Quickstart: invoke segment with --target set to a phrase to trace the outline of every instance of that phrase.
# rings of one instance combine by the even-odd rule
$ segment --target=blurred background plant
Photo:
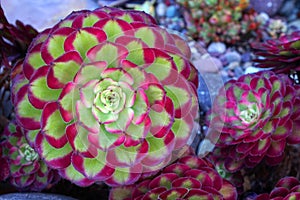
[[[235,44],[244,41],[249,41],[249,39],[256,39],[260,37],[259,30],[259,24],[256,18],[257,13],[252,9],[247,9],[249,4],[248,0],[199,0],[178,0],[179,4],[180,4],[185,8],[185,12],[186,20],[188,24],[188,34],[192,36],[195,40],[204,40],[207,45],[211,42],[223,42],[229,44]],[[188,18],[191,19],[190,23]]]
[[[7,119],[11,119],[13,113],[12,111],[12,107],[10,103],[10,74],[11,70],[16,63],[24,58],[28,48],[32,40],[38,33],[33,27],[29,25],[25,25],[20,21],[17,20],[15,25],[9,23],[0,4],[0,122],[0,132],[2,132],[3,128],[7,122]]]

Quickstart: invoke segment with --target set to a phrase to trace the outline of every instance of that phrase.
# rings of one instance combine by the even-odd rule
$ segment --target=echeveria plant
[[[256,197],[255,200],[295,200],[300,199],[300,182],[297,178],[293,177],[284,177],[277,182],[273,190],[269,193],[261,194]]]
[[[283,75],[277,75],[273,72],[270,71],[253,74],[242,75],[238,80],[232,80],[226,83],[219,93],[214,102],[213,108],[211,112],[209,122],[211,130],[211,134],[221,134],[212,157],[217,161],[223,160],[225,169],[231,172],[235,172],[243,167],[254,167],[264,159],[268,164],[273,165],[277,164],[284,158],[284,150],[287,143],[295,144],[300,142],[298,125],[295,116],[300,112],[293,108],[298,107],[299,101],[299,87],[294,85],[290,79]]]
[[[15,78],[13,88],[13,100],[15,107],[17,121],[26,131],[26,136],[32,148],[36,149],[40,157],[52,168],[58,170],[61,176],[80,186],[87,186],[98,181],[104,181],[109,185],[132,184],[140,178],[141,174],[158,170],[170,161],[173,152],[183,147],[189,138],[197,112],[197,102],[196,89],[198,82],[195,68],[189,63],[190,51],[186,43],[178,36],[168,33],[157,25],[152,17],[142,12],[134,11],[125,11],[113,8],[104,7],[93,11],[80,11],[72,13],[52,28],[44,31],[36,37],[29,49],[22,68],[23,73]]]
[[[274,71],[278,73],[285,73],[289,74],[292,71],[300,71],[300,31],[291,33],[290,35],[284,35],[277,39],[267,40],[266,42],[258,43],[251,43],[253,49],[256,50],[255,54],[259,57],[254,61],[258,62],[258,67],[265,68],[270,68]]]
[[[109,199],[112,200],[147,199],[151,200],[164,199],[209,199],[232,200],[237,199],[237,192],[235,187],[228,181],[222,178],[215,169],[214,167],[208,160],[199,158],[193,155],[189,155],[181,158],[174,163],[166,167],[152,179],[146,179],[134,185],[122,187],[116,187],[111,190]]]
[[[51,186],[57,182],[59,178],[57,171],[49,168],[39,156],[37,152],[29,145],[25,138],[21,128],[13,122],[10,122],[5,129],[1,138],[0,148],[2,152],[0,177],[5,180],[8,179],[11,184],[15,187],[23,191],[27,190],[32,191],[39,191]]]

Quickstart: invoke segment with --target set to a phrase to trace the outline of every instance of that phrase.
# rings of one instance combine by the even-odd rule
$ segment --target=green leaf
[[[31,81],[30,87],[35,97],[41,100],[46,101],[56,101],[58,98],[61,92],[61,89],[52,89],[48,87],[46,77],[41,77],[39,78],[38,78],[32,82]]]
[[[146,95],[148,98],[149,104],[152,105],[156,102],[154,101],[163,101],[165,96],[165,92],[162,88],[158,87],[155,85],[151,85],[146,89],[148,90],[145,90]]]
[[[181,108],[184,104],[188,103],[191,99],[191,95],[188,91],[181,88],[170,85],[163,86],[166,91],[166,95],[171,98],[172,101],[175,109]],[[186,112],[189,112],[187,109]],[[184,110],[183,112],[185,112]]]
[[[84,30],[82,30],[77,32],[75,40],[73,41],[73,45],[75,48],[80,54],[83,59],[84,60],[85,60],[87,51],[98,44],[99,42],[96,36]]]
[[[53,68],[55,78],[57,78],[60,82],[65,84],[68,82],[73,80],[80,67],[79,64],[73,61],[69,61],[67,62],[60,62],[54,63]]]
[[[33,107],[31,103],[29,101],[27,95],[18,103],[18,104],[16,109],[18,113],[19,116],[26,118],[31,118],[35,120],[33,121],[40,121],[42,110],[37,109]]]
[[[43,130],[45,134],[52,137],[56,139],[58,139],[64,136],[65,134],[65,129],[67,125],[63,120],[62,118],[59,110],[57,110],[51,114],[48,118],[46,124],[46,125]]]
[[[35,53],[31,53],[28,57],[28,63],[35,69],[37,69],[43,66],[45,66],[45,63],[41,56],[41,52],[37,52]]]
[[[155,36],[153,29],[149,27],[141,27],[143,28],[139,28],[135,33],[135,37],[138,38],[142,39],[144,43],[145,42],[149,47],[155,47],[156,34]]]
[[[106,161],[102,158],[105,158],[106,154],[105,152],[99,150],[98,153],[97,157],[93,158],[84,158],[84,163],[83,163],[86,175],[89,177],[94,177],[105,167],[106,163]]]
[[[161,81],[165,80],[170,74],[172,69],[172,61],[166,58],[158,57],[157,57],[153,63],[148,67],[145,70],[146,72],[154,74],[157,78]]]
[[[66,36],[58,35],[53,35],[53,36],[49,38],[49,42],[47,46],[47,48],[51,56],[55,59],[59,57],[65,53],[64,48],[64,42],[66,38]]]
[[[61,148],[55,148],[48,143],[46,139],[45,138],[42,142],[41,146],[42,150],[42,153],[41,158],[42,156],[45,160],[50,161],[61,158],[65,156],[71,152],[72,152],[72,148],[69,143],[67,143]]]
[[[109,20],[104,26],[102,29],[104,30],[107,35],[108,41],[113,42],[114,42],[116,38],[122,35],[124,35],[124,33],[121,27],[117,21],[115,20]]]

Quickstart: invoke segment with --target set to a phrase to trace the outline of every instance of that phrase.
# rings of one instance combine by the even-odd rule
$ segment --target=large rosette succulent
[[[91,11],[81,11],[72,13],[54,27],[43,32],[34,40],[29,49],[23,65],[23,73],[15,78],[13,89],[13,98],[18,123],[27,130],[26,137],[44,160],[50,167],[58,170],[61,176],[80,186],[87,186],[97,181],[105,181],[108,185],[130,184],[138,180],[142,173],[158,170],[170,161],[174,151],[178,150],[185,145],[190,135],[197,112],[197,98],[196,94],[197,76],[195,68],[189,63],[190,51],[185,42],[177,36],[168,33],[157,25],[152,17],[142,12],[134,11],[126,11],[106,7]]]
[[[255,199],[256,200],[295,200],[300,199],[300,181],[294,177],[284,177],[277,182],[274,188],[269,194],[267,193],[258,195]]]
[[[39,156],[37,152],[29,145],[24,136],[21,127],[12,122],[7,125],[4,131],[1,140],[1,146],[0,148],[3,153],[1,160],[1,167],[0,177],[8,179],[11,184],[17,188],[21,190],[40,191],[56,183],[59,179],[57,171],[49,168],[43,161]]]
[[[277,164],[284,158],[284,150],[287,143],[294,144],[300,141],[298,125],[295,117],[295,113],[300,111],[294,111],[293,106],[300,103],[296,96],[299,91],[299,87],[294,85],[290,79],[283,75],[277,75],[273,72],[269,71],[255,74],[249,74],[242,76],[237,80],[232,80],[226,83],[224,87],[220,91],[214,102],[209,121],[210,127],[209,135],[219,137],[213,155],[214,160],[224,166],[227,171],[231,172],[235,172],[245,166],[250,168],[255,166],[264,159],[268,164],[273,165]]]
[[[235,187],[228,181],[222,178],[217,172],[212,164],[205,159],[202,159],[193,155],[189,155],[181,158],[174,163],[166,167],[152,179],[146,179],[134,185],[113,188],[110,193],[110,200],[125,200],[133,199],[137,200],[144,199],[154,200],[161,199],[206,199],[210,200],[214,199],[227,200],[233,200],[237,199],[237,192]]]
[[[251,45],[255,52],[255,54],[259,57],[254,61],[258,62],[258,67],[265,68],[271,68],[278,73],[291,73],[291,71],[300,71],[300,31],[296,32],[291,33],[293,34],[281,36],[280,38],[271,40],[267,40],[266,42],[258,43],[252,43]]]

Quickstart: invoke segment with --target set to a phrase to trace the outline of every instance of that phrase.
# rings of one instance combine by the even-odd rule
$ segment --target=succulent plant
[[[255,200],[280,200],[278,199],[287,200],[293,200],[300,199],[300,181],[294,177],[292,177],[288,176],[290,177],[285,177],[279,180],[276,184],[274,189],[269,193],[261,194],[255,197]]]
[[[1,168],[0,175],[0,181],[2,181],[6,180],[9,176],[10,172],[9,171],[9,165],[6,159],[3,157],[2,148],[0,148],[0,170]]]
[[[10,100],[10,73],[12,68],[19,60],[24,58],[28,47],[33,39],[38,33],[34,28],[29,25],[25,25],[21,22],[17,20],[15,25],[9,23],[5,16],[0,4],[0,65],[0,122],[0,133],[4,129],[5,125],[1,123],[12,118],[13,111]]]
[[[298,108],[299,104],[299,87],[294,85],[292,81],[285,75],[276,75],[274,72],[268,71],[252,74],[242,75],[238,80],[232,80],[226,83],[216,98],[208,119],[210,126],[209,134],[215,135],[215,137],[219,137],[214,151],[212,157],[215,162],[224,161],[224,168],[230,172],[235,172],[245,166],[251,168],[255,166],[264,159],[268,165],[275,165],[281,162],[284,156],[284,149],[287,144],[296,144],[300,142],[299,126],[295,116],[299,114]]]
[[[187,45],[180,37],[168,33],[157,25],[154,19],[150,15],[137,11],[125,11],[114,8],[104,7],[93,11],[78,11],[72,13],[52,28],[44,31],[34,40],[29,49],[22,68],[23,73],[15,77],[13,87],[13,101],[15,108],[17,122],[26,130],[26,136],[31,147],[37,150],[40,156],[50,167],[58,170],[61,176],[80,186],[87,186],[99,181],[104,181],[109,185],[132,184],[140,178],[141,174],[151,172],[159,169],[169,162],[176,151],[184,147],[191,133],[198,110],[196,91],[198,82],[195,68],[189,63],[190,51]]]
[[[215,1],[201,0],[202,1],[196,0],[191,1],[189,0],[179,0],[179,3],[188,11],[186,14],[186,20],[189,25],[189,20],[192,19],[191,26],[187,27],[190,35],[197,39],[204,40],[207,44],[211,42],[224,42],[230,44],[234,44],[236,43],[252,37],[253,38],[258,36],[256,32],[258,29],[258,23],[255,18],[256,14],[255,10],[246,10],[249,2],[247,0],[243,1],[235,0],[213,0]]]
[[[193,155],[187,155],[177,160],[177,161],[161,170],[153,179],[146,179],[134,185],[113,188],[110,193],[109,200],[142,199],[151,199],[155,200],[160,199],[217,199],[232,200],[237,199],[237,191],[230,182],[222,178],[215,169],[213,165],[207,159],[203,158],[203,159]]]
[[[283,35],[277,39],[267,40],[266,42],[258,43],[251,43],[252,48],[256,51],[255,54],[259,57],[253,61],[258,62],[258,67],[265,68],[270,68],[274,71],[278,73],[285,73],[289,74],[294,71],[300,71],[300,31],[297,32],[294,32],[288,35]]]
[[[23,191],[27,190],[32,191],[40,191],[56,183],[59,179],[57,171],[49,168],[38,155],[38,154],[28,143],[25,138],[21,128],[13,122],[10,122],[4,131],[3,135],[1,139],[1,148],[2,154],[1,161],[1,169],[0,176],[3,180],[8,179],[11,184],[17,188]]]

